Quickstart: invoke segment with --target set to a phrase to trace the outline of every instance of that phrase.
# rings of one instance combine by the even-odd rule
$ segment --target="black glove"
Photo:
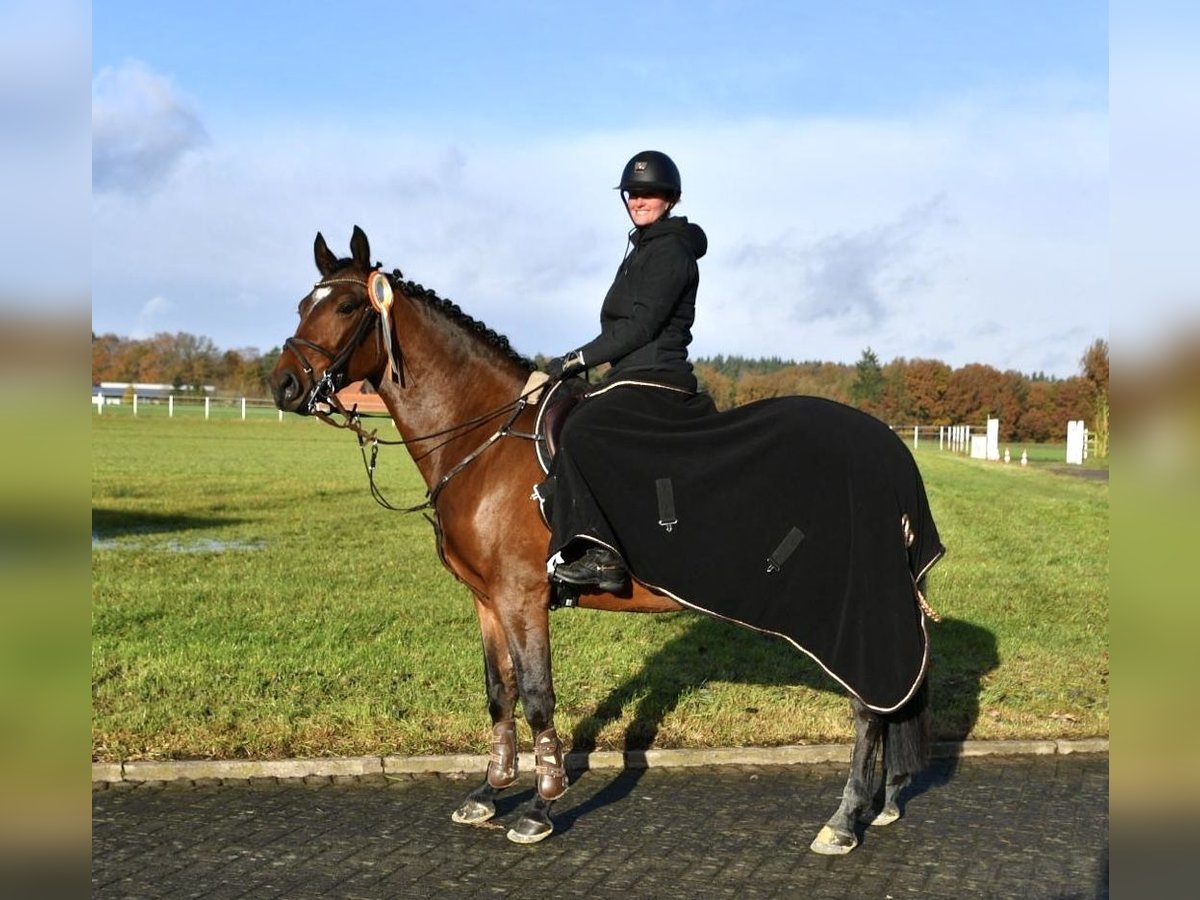
[[[562,357],[556,357],[547,362],[545,370],[551,380],[557,381],[582,371],[586,368],[581,354],[577,351],[573,351]]]

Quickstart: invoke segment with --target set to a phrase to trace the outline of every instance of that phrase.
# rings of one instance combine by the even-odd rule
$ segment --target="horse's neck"
[[[404,385],[397,384],[388,375],[376,386],[402,436],[407,442],[442,432],[494,412],[517,398],[522,385],[522,376],[486,346],[480,346],[477,352],[463,354],[463,342],[472,340],[464,335],[454,335],[452,324],[431,322],[428,318],[410,315],[396,322],[395,332],[403,336],[403,343],[397,343],[399,362],[404,371]],[[507,421],[506,415],[460,432],[410,444],[408,448],[430,488]]]

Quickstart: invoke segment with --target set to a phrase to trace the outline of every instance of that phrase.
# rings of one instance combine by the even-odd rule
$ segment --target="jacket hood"
[[[699,225],[689,222],[686,217],[666,217],[641,229],[634,229],[630,236],[631,241],[635,244],[666,234],[675,234],[681,238],[698,260],[707,252],[707,236]]]

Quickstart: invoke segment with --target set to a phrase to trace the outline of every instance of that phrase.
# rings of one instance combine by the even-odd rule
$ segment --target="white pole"
[[[278,412],[278,421],[281,423],[283,420],[283,412],[281,408]]]
[[[136,417],[138,413],[138,397],[135,392],[133,395],[133,415]]]
[[[173,394],[170,394],[168,398],[168,411],[169,417],[173,417]]]
[[[205,420],[209,419],[210,415],[210,397],[206,396],[204,397],[205,404]]]
[[[913,446],[915,450],[918,447],[919,437],[919,426],[914,425],[913,430]]]
[[[241,419],[244,420],[246,419],[246,399],[244,396],[241,400]]]

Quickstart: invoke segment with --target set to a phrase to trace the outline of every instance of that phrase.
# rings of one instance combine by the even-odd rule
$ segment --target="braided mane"
[[[517,352],[511,345],[508,339],[466,313],[452,301],[440,297],[433,291],[416,282],[403,280],[403,275],[399,269],[394,269],[391,275],[398,288],[410,299],[417,300],[465,330],[475,335],[488,345],[499,351],[509,359],[530,372],[536,367],[531,360]]]

